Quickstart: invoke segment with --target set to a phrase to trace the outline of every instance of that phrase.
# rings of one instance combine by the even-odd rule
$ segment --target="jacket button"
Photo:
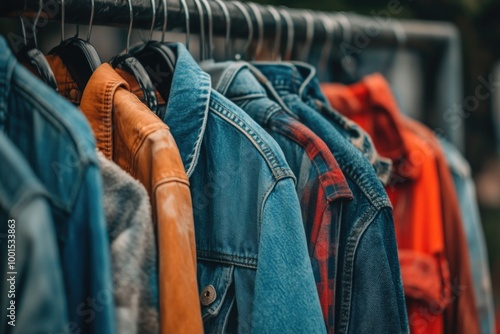
[[[207,306],[211,304],[216,298],[216,291],[214,287],[215,286],[209,285],[202,290],[200,297],[200,300],[202,305]]]
[[[78,101],[80,93],[79,95],[79,93],[77,89],[71,89],[69,93],[71,101],[73,102]]]

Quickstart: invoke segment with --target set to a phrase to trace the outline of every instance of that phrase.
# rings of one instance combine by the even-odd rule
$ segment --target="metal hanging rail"
[[[336,52],[351,53],[361,53],[364,49],[379,47],[402,48],[419,52],[431,59],[438,67],[430,74],[435,82],[433,103],[428,105],[428,113],[424,120],[435,129],[441,130],[460,148],[464,147],[463,123],[456,125],[448,121],[450,117],[449,113],[456,115],[460,113],[459,109],[448,110],[453,106],[460,104],[462,99],[460,38],[458,30],[451,23],[407,20],[396,20],[395,15],[401,8],[388,8],[372,16],[361,16],[353,14],[331,13],[256,5],[234,1],[224,1],[230,21],[230,39],[239,38],[248,40],[252,29],[253,40],[257,40],[260,36],[274,41],[277,35],[281,41],[277,46],[286,56],[289,45],[301,44],[300,49],[306,49],[317,43],[323,44],[328,43]],[[113,26],[129,28],[129,8],[127,0],[1,0],[0,5],[0,17],[16,18],[21,15],[30,18],[34,17],[42,4],[42,13],[39,21],[48,20],[60,21],[64,2],[64,19],[66,23],[87,25],[93,12],[93,25]],[[188,7],[190,35],[201,33],[199,8],[203,8],[205,27],[209,21],[207,11],[211,12],[213,36],[227,36],[227,23],[221,1],[187,0],[167,0],[167,31],[186,32],[186,14],[183,8]],[[149,30],[152,22],[151,0],[131,0],[133,8],[133,27]],[[164,22],[163,0],[156,0],[155,30],[161,30]],[[450,79],[456,89],[449,90]],[[210,7],[210,11],[205,8],[202,2]],[[250,19],[252,28],[248,29]]]
[[[397,32],[404,34],[404,47],[411,49],[431,49],[446,44],[450,38],[457,35],[456,27],[447,23],[435,23],[394,19],[387,9],[388,17],[368,17],[348,15],[349,20],[335,29],[335,42],[348,42],[356,47],[364,48],[368,42],[370,47],[379,46],[402,46]],[[309,32],[306,13],[312,14],[313,42],[322,42],[329,38],[324,22],[325,13],[291,9],[279,7],[282,40],[286,40],[289,31],[284,11],[288,13],[294,28],[294,42],[305,41]],[[129,27],[129,11],[127,1],[121,0],[94,0],[94,13],[93,24],[106,26]],[[92,0],[64,0],[65,22],[75,24],[88,24],[92,9]],[[40,0],[3,0],[0,5],[0,17],[17,17],[21,14],[32,18],[39,9]],[[231,22],[231,37],[246,38],[249,34],[248,24],[242,11],[233,1],[225,1]],[[186,21],[181,0],[167,0],[168,30],[185,32]],[[152,21],[151,0],[133,0],[134,28],[149,29]],[[223,10],[217,2],[208,1],[213,16],[213,35],[224,36],[226,32],[226,23]],[[264,35],[272,38],[278,30],[276,20],[268,6],[259,6],[262,19]],[[43,0],[42,19],[61,20],[62,0]],[[190,31],[195,34],[200,31],[199,14],[195,0],[186,0],[189,9]],[[156,0],[156,29],[160,30],[163,24],[163,14],[162,1]],[[257,27],[257,19],[246,3],[253,26]],[[348,29],[348,35],[341,31]],[[254,39],[257,33],[254,28]],[[349,36],[351,40],[345,39]]]

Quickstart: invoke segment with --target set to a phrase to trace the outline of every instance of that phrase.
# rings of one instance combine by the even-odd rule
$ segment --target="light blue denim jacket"
[[[203,63],[201,67],[210,74],[217,90],[238,105],[271,135],[280,146],[297,180],[296,190],[299,198],[311,262],[326,326],[329,333],[334,333],[336,264],[338,240],[343,201],[352,200],[352,194],[348,187],[347,182],[338,164],[326,144],[308,128],[297,120],[296,116],[286,107],[265,77],[257,69],[247,62],[237,62]]]
[[[103,211],[102,182],[95,150],[95,143],[90,127],[82,113],[52,89],[30,73],[17,62],[4,39],[0,37],[0,127],[7,135],[26,159],[32,170],[47,192],[58,241],[69,319],[67,331],[76,333],[80,330],[86,333],[115,333],[114,308],[112,289],[109,245]]]
[[[24,158],[5,135],[0,132],[0,176],[0,236],[0,270],[2,270],[0,285],[0,333],[61,333],[67,322],[66,301],[55,232],[45,190],[33,174]],[[16,289],[11,290],[11,283],[15,283]],[[7,261],[11,255],[14,263]],[[17,273],[12,276],[10,272]]]
[[[299,202],[295,191],[294,176],[276,142],[244,112],[234,104],[212,89],[209,75],[203,72],[182,44],[170,44],[177,58],[170,95],[164,121],[169,126],[178,146],[190,183],[193,204],[198,264],[198,282],[200,292],[208,288],[210,298],[202,298],[202,312],[205,331],[209,333],[325,333],[325,328],[307,249]]]
[[[488,334],[495,332],[495,311],[493,301],[493,296],[486,244],[478,207],[474,183],[471,177],[470,166],[458,150],[451,143],[444,139],[440,138],[440,142],[444,152],[452,174],[460,205],[464,230],[466,235],[474,286],[474,293],[476,298],[477,308],[481,333]]]
[[[301,68],[311,72],[304,78],[294,65],[285,63],[277,64],[253,63],[267,78],[292,112],[294,112],[302,122],[319,136],[329,147],[343,171],[354,197],[354,201],[344,204],[339,242],[336,296],[337,300],[335,320],[337,333],[407,333],[409,329],[401,278],[391,205],[382,184],[377,178],[376,170],[367,158],[368,151],[362,152],[360,148],[356,148],[348,139],[358,132],[341,133],[350,129],[337,124],[337,118],[328,119],[333,112],[326,109],[319,111],[312,106],[327,107],[322,96],[312,68]]]

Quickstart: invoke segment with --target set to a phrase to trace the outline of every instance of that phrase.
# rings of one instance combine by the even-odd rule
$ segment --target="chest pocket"
[[[202,315],[205,333],[207,334],[216,333],[236,333],[237,329],[237,316],[235,299],[234,278],[234,265],[223,265],[213,262],[199,260],[197,269],[198,275],[198,287],[200,294],[200,301],[202,309]]]

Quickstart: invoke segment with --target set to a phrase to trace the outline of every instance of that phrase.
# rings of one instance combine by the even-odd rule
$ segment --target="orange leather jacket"
[[[59,58],[54,56],[47,56],[48,60],[52,67],[58,83],[59,92],[75,104],[79,104],[90,123],[95,135],[98,149],[109,159],[113,160],[123,169],[141,182],[147,190],[150,197],[153,211],[153,219],[156,224],[159,260],[159,294],[161,333],[203,333],[203,328],[196,276],[196,252],[194,226],[191,197],[188,179],[176,144],[167,125],[154,114],[130,91],[127,82],[108,64],[103,64],[94,72],[82,94]]]

